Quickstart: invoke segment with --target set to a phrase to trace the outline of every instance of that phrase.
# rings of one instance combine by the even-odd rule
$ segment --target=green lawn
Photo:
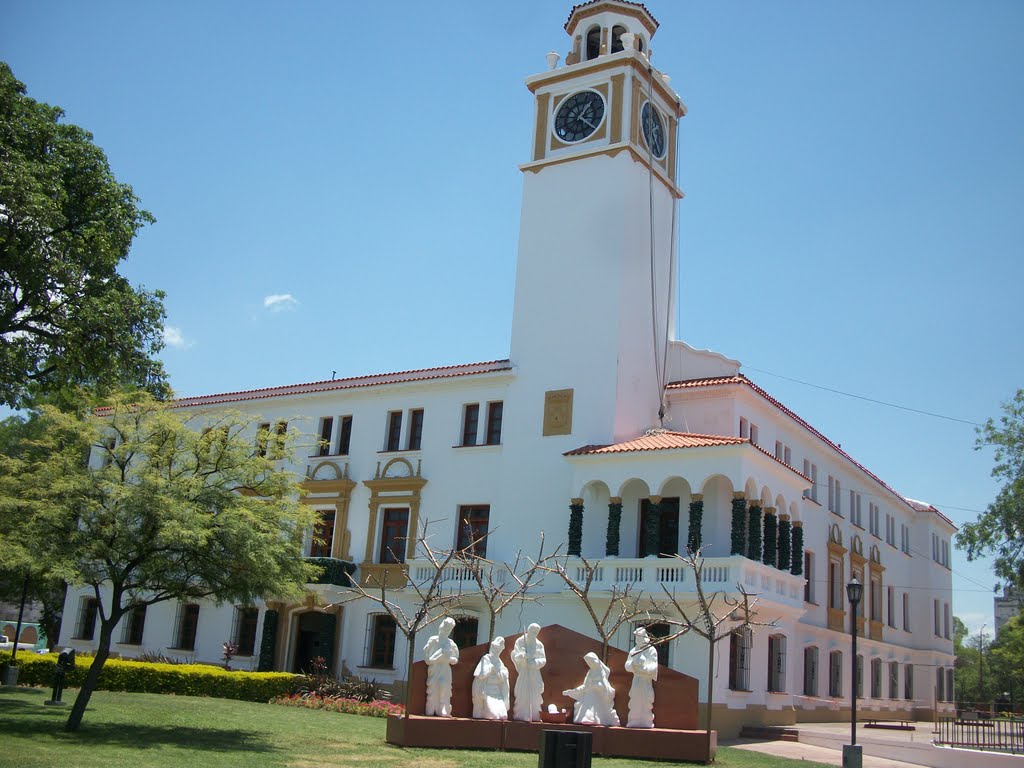
[[[381,719],[219,699],[105,692],[95,693],[78,734],[65,734],[62,729],[68,711],[44,706],[47,690],[0,688],[0,768],[147,768],[151,767],[190,768],[246,766],[308,768],[352,766],[358,768],[535,768],[537,754],[394,748],[384,742],[385,721]],[[730,768],[812,768],[820,764],[779,759],[744,750],[722,748],[716,764]],[[645,762],[619,759],[593,759],[594,768],[637,768]],[[71,690],[64,698],[72,702],[76,691]]]

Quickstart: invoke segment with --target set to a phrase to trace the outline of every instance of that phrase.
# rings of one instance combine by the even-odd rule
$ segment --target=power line
[[[771,372],[744,364],[743,368],[753,371],[832,393],[857,399],[879,405],[946,420],[978,427],[983,427],[981,423],[896,404],[832,388]]]

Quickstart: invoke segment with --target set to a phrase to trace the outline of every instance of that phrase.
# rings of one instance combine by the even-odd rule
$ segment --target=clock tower
[[[687,111],[664,75],[652,66],[650,44],[659,24],[643,4],[622,0],[596,0],[573,7],[565,26],[572,43],[561,68],[556,53],[548,54],[549,70],[525,79],[535,104],[531,157],[522,167],[524,182],[510,360],[518,367],[516,386],[524,413],[524,430],[543,430],[544,437],[562,436],[567,447],[630,438],[658,424],[670,342],[674,337],[675,302],[676,202],[683,197],[676,181],[677,123]]]

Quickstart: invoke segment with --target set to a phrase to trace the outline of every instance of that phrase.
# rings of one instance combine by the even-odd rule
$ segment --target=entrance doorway
[[[332,670],[337,618],[334,614],[315,612],[307,612],[298,617],[294,646],[292,671],[296,673],[310,673],[314,671],[312,661],[318,657],[323,657],[328,674]]]
[[[659,504],[658,546],[657,551],[652,553],[647,553],[646,528],[647,519],[650,508],[650,503],[648,499],[642,499],[640,504],[638,557],[645,557],[649,554],[654,554],[658,556],[670,556],[679,553],[679,497],[664,497]]]

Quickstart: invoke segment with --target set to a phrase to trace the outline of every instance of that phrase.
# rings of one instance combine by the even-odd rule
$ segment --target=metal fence
[[[1008,752],[1013,754],[1024,753],[1024,719],[977,719],[941,718],[938,723],[938,735],[934,743],[955,747]]]

